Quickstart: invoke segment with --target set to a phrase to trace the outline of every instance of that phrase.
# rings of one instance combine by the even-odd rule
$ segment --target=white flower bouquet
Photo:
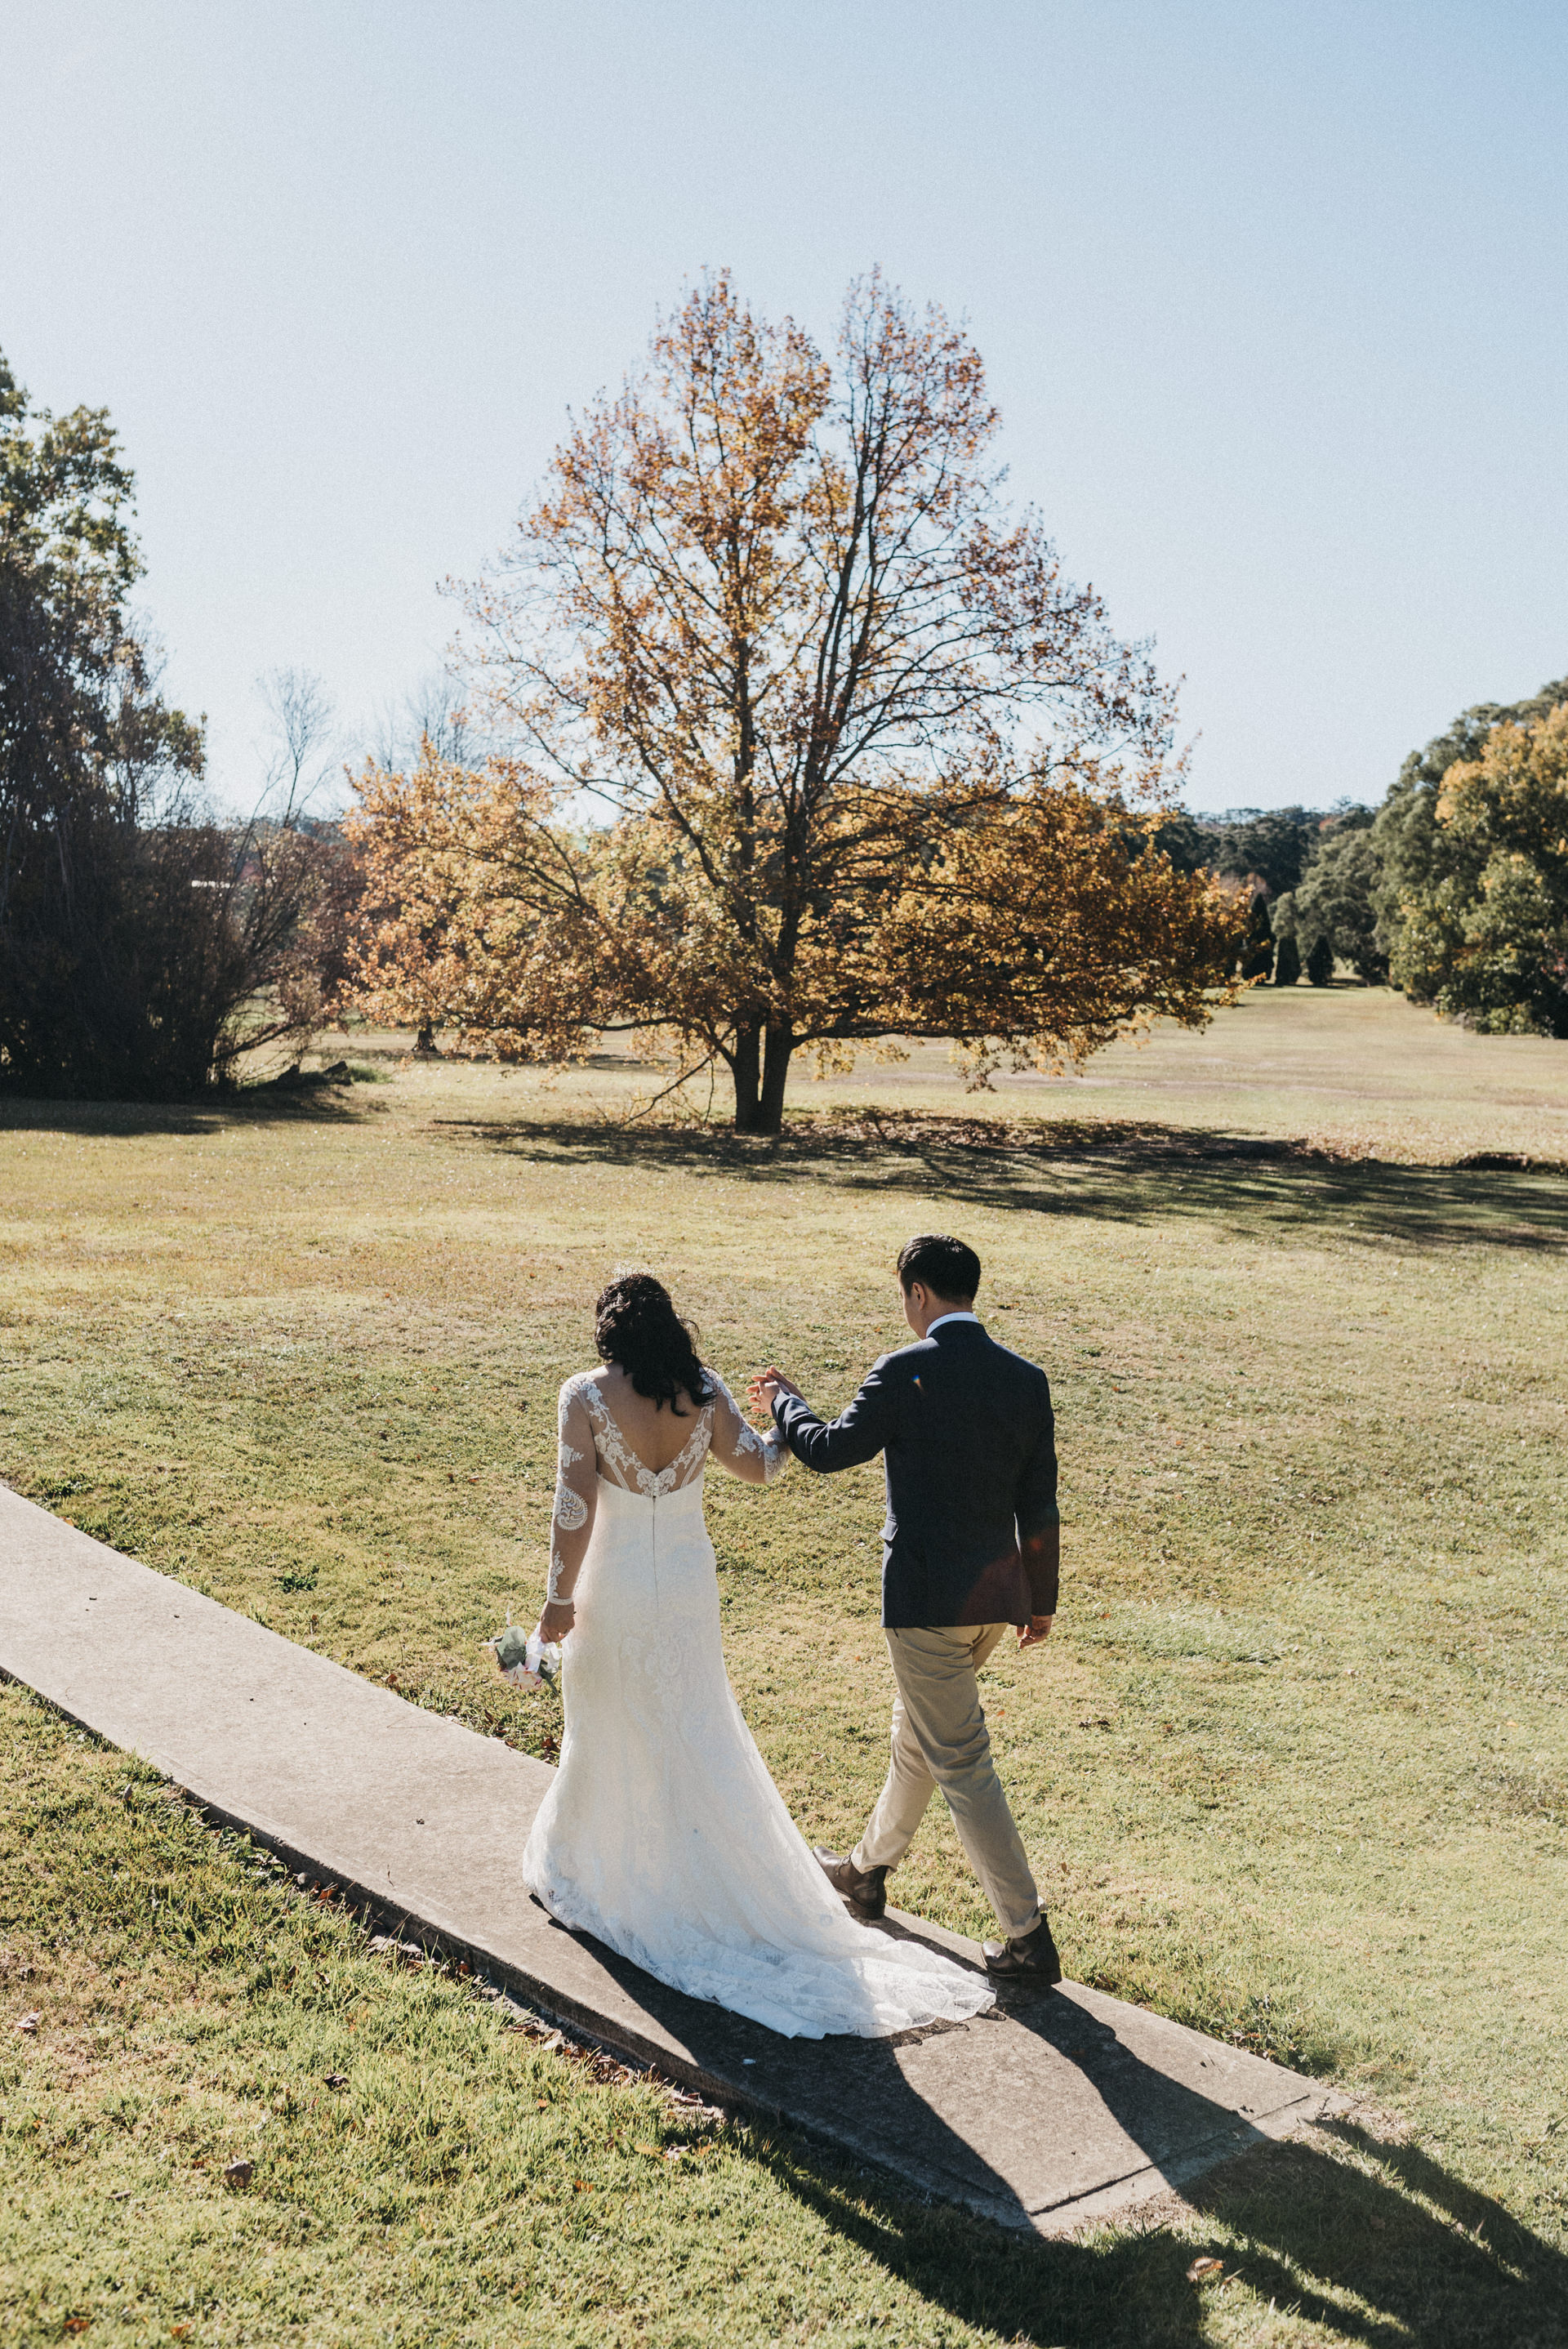
[[[521,1627],[511,1624],[510,1612],[506,1630],[483,1644],[495,1654],[501,1677],[514,1687],[536,1692],[546,1685],[552,1690],[558,1688],[561,1666],[560,1643],[543,1640],[538,1627],[525,1635]]]

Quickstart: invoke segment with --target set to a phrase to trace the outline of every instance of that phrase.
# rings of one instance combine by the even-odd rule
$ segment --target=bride
[[[565,1728],[560,1766],[530,1834],[522,1865],[529,1889],[562,1924],[586,1930],[667,1984],[794,2036],[884,2035],[942,2019],[968,2018],[994,2002],[983,1979],[914,1940],[899,1940],[851,1920],[794,1825],[738,1709],[724,1670],[715,1557],[703,1518],[703,1478],[709,1456],[744,1483],[766,1484],[789,1457],[779,1437],[763,1437],[745,1421],[724,1383],[702,1361],[665,1289],[650,1274],[620,1274],[597,1300],[595,1339],[603,1368],[571,1376],[561,1390],[559,1464],[544,1637],[562,1640]]]

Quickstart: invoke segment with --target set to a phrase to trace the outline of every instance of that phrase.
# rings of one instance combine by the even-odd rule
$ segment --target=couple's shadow
[[[994,2018],[880,2039],[793,2040],[673,1991],[596,1946],[605,1968],[688,2051],[713,2094],[734,2083],[756,2116],[751,2154],[811,2212],[916,2293],[968,2324],[1046,2349],[1197,2343],[1212,2337],[1191,2263],[1206,2251],[1223,2262],[1222,2292],[1238,2284],[1336,2339],[1389,2348],[1568,2343],[1568,2261],[1491,2198],[1466,2186],[1413,2145],[1380,2136],[1353,2117],[1330,2119],[1287,2143],[1267,2143],[1237,2108],[1156,2067],[1127,2043],[1142,2035],[1136,2012],[1069,1985],[1057,1994],[1007,1987]],[[1105,2213],[1109,2221],[1064,2238],[1041,2235],[1030,2218],[1072,2183],[1081,2143],[1083,2184],[1150,2165],[1178,2178],[1182,2201],[1215,2223],[1212,2243],[1172,2229],[1170,2196]],[[955,1955],[953,1938],[891,1917],[882,1929]],[[1235,2058],[1214,2045],[1216,2075]]]
[[[1553,2349],[1568,2339],[1568,2261],[1491,2198],[1471,2189],[1419,2150],[1341,2119],[1293,2142],[1258,2147],[1182,2189],[1182,2200],[1214,2226],[1212,2236],[1175,2228],[1158,2207],[1099,2237],[1051,2240],[982,2228],[960,2211],[913,2208],[906,2199],[775,2136],[759,2156],[799,2200],[907,2286],[969,2324],[1040,2349],[1124,2349],[1212,2342],[1216,2335],[1190,2269],[1205,2253],[1221,2261],[1220,2292],[1244,2286],[1257,2297],[1253,2322],[1269,2311],[1300,2318],[1319,2337],[1380,2349]]]

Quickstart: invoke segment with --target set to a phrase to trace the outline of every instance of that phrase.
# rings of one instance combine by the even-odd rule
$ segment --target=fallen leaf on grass
[[[242,2157],[226,2165],[222,2173],[225,2183],[232,2189],[243,2189],[251,2183],[253,2174],[253,2162]]]
[[[30,2034],[35,2033],[42,2020],[41,2012],[32,2012],[16,2020],[14,2026],[20,2031]]]
[[[573,2183],[574,2190],[587,2192],[591,2192],[593,2189],[589,2183],[581,2179],[575,2179]]]
[[[395,1962],[418,1967],[426,1962],[426,1952],[419,1945],[401,1940],[390,1936],[375,1936],[368,1944],[369,1954],[387,1958]]]
[[[1223,2262],[1216,2257],[1204,2256],[1194,2260],[1186,2271],[1187,2280],[1191,2283],[1216,2279],[1223,2274]]]
[[[339,2072],[326,2075],[325,2084],[329,2089],[338,2090],[346,2087],[349,2084],[349,2076]]]
[[[79,2333],[87,2330],[90,2320],[88,2316],[70,2316],[65,2320],[62,2328],[63,2332],[68,2334]]]

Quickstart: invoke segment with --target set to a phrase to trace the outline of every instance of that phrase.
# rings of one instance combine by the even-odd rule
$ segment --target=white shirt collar
[[[929,1338],[935,1330],[947,1324],[959,1322],[978,1323],[980,1317],[973,1311],[956,1310],[944,1314],[927,1325],[925,1335]]]

